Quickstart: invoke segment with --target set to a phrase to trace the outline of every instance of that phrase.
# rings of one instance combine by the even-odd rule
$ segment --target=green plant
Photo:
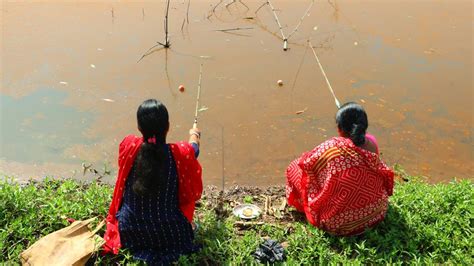
[[[251,204],[253,203],[253,196],[249,195],[246,195],[243,200],[244,203]]]
[[[287,245],[287,265],[338,264],[435,264],[440,263],[473,265],[474,261],[474,243],[472,225],[474,217],[474,187],[471,181],[465,180],[442,184],[430,185],[419,181],[397,184],[386,218],[382,223],[362,235],[351,237],[335,237],[315,228],[304,221],[289,223],[276,222],[271,224],[256,225],[245,230],[238,230],[234,225],[236,217],[218,217],[210,200],[204,200],[196,211],[200,228],[196,236],[196,241],[204,246],[199,253],[181,257],[179,263],[183,265],[206,264],[256,264],[252,254],[265,237],[269,237]],[[39,183],[32,183],[22,186],[7,180],[0,181],[0,262],[19,263],[18,255],[40,237],[69,225],[65,218],[84,219],[96,216],[102,217],[106,215],[113,191],[110,186],[97,183],[86,183],[70,180],[49,180]],[[108,257],[94,256],[90,262],[94,264],[139,264],[128,251],[123,251],[120,255]],[[410,181],[418,179],[410,177]]]

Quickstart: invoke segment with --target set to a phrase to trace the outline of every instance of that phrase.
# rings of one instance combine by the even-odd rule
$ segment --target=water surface
[[[152,49],[148,56],[137,62],[148,49],[164,39],[163,20],[164,2],[68,2],[46,1],[39,3],[2,2],[1,16],[0,167],[2,173],[23,178],[51,175],[83,178],[81,163],[92,163],[99,171],[105,165],[115,170],[118,144],[126,134],[137,134],[135,115],[137,106],[146,98],[158,98],[167,105],[171,118],[169,141],[185,140],[193,121],[199,64],[204,63],[201,104],[209,109],[200,113],[200,127],[203,131],[201,160],[204,170],[206,184],[220,184],[223,170],[222,157],[224,151],[226,183],[261,185],[284,183],[284,170],[290,161],[336,133],[334,119],[336,108],[315,60],[306,45],[308,38],[314,44],[339,99],[363,104],[369,115],[371,133],[377,136],[384,160],[389,164],[400,163],[409,173],[427,176],[434,182],[449,180],[453,177],[473,178],[473,125],[472,46],[473,26],[471,1],[317,1],[297,32],[291,37],[288,51],[283,51],[278,28],[268,7],[254,13],[263,1],[242,1],[248,8],[238,2],[225,8],[224,3],[212,10],[219,1],[192,1],[186,24],[186,2],[173,1],[170,11],[170,30],[171,50]],[[308,1],[274,1],[285,35],[292,31],[308,6]],[[215,31],[239,27],[249,29],[227,32]],[[181,94],[177,88],[182,83],[187,90]],[[276,86],[279,79],[283,80],[284,86]]]

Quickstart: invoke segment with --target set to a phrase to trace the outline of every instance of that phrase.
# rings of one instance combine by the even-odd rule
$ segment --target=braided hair
[[[141,195],[149,194],[153,191],[157,191],[157,188],[162,184],[166,174],[165,170],[166,156],[165,146],[166,142],[166,137],[169,127],[169,119],[168,112],[164,104],[154,99],[150,99],[143,102],[139,107],[137,113],[137,117],[138,127],[142,134],[144,139],[137,156],[135,173],[136,177],[134,184],[132,186],[134,192]]]

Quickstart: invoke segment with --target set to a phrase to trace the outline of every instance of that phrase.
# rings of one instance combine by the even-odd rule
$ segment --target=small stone
[[[278,80],[277,83],[279,86],[283,86],[283,81],[282,80]]]
[[[184,85],[180,85],[178,88],[180,92],[184,92],[185,90],[185,89]]]

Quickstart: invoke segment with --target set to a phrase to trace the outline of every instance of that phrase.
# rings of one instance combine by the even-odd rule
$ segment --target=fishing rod
[[[221,124],[221,151],[222,171],[222,193],[225,189],[225,163],[224,138],[224,128]]]
[[[196,102],[195,117],[193,127],[194,129],[197,128],[198,120],[199,104],[201,91],[201,87],[202,73],[203,64],[201,62],[200,67],[200,72],[198,84],[198,89]]]
[[[308,40],[308,44],[311,48],[319,66],[322,73],[325,79],[331,93],[334,99],[336,105],[338,109],[342,106],[341,105],[335,94],[333,89],[331,85],[320,61],[312,45],[310,40]]]

